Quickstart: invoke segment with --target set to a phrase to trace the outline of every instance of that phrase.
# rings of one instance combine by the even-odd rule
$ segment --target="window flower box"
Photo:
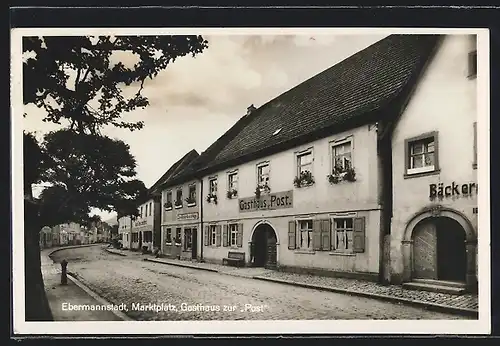
[[[255,195],[258,200],[259,199],[263,191],[265,193],[270,193],[271,189],[270,188],[267,184],[260,184],[256,186]]]
[[[341,182],[342,181],[355,182],[356,180],[356,174],[354,168],[350,167],[346,169],[344,169],[340,167],[335,167],[332,173],[333,174],[328,175],[327,177],[330,183],[333,184],[337,184]]]
[[[228,199],[232,199],[233,197],[237,197],[237,190],[233,189],[232,190],[228,190],[227,193],[227,197]]]
[[[217,195],[213,194],[208,194],[206,200],[208,203],[212,203],[213,202],[216,206],[217,202]]]
[[[295,177],[293,182],[295,187],[299,188],[301,187],[308,186],[314,184],[315,181],[313,176],[311,172],[306,170],[306,171],[301,172],[300,175]]]
[[[196,205],[196,199],[193,197],[187,197],[185,200],[187,204],[188,208],[189,207]]]
[[[164,206],[165,210],[172,210],[172,202],[169,201],[169,202],[164,203]]]
[[[176,201],[175,201],[174,205],[176,209],[181,208],[183,204],[182,200],[178,200]]]

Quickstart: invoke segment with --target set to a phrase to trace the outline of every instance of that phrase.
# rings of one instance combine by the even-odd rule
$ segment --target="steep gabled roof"
[[[173,185],[171,183],[172,179],[184,171],[195,159],[199,157],[199,155],[197,151],[193,149],[185,155],[182,158],[172,165],[170,169],[149,189],[151,193],[158,192],[159,189]]]
[[[296,146],[302,141],[306,142],[391,116],[396,116],[393,111],[400,108],[416,83],[425,65],[432,55],[441,35],[406,35],[391,35],[377,42],[282,94],[241,119],[195,160],[189,169],[184,172],[186,178],[198,175],[202,175],[237,164]]]

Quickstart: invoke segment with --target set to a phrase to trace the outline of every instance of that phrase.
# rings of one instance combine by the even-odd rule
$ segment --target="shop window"
[[[192,229],[190,228],[185,228],[184,231],[184,250],[189,251],[187,250],[191,250],[192,246]]]
[[[181,243],[181,235],[182,229],[180,228],[176,228],[175,240],[174,238],[174,240],[176,245],[180,245]]]
[[[171,245],[172,241],[172,232],[171,228],[167,228],[166,231],[165,241],[167,245]]]
[[[416,175],[434,173],[439,171],[438,160],[438,136],[436,131],[431,133],[425,134],[420,136],[405,140],[406,173],[405,176],[410,177]]]

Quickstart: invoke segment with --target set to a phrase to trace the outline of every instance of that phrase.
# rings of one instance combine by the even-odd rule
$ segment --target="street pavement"
[[[57,252],[53,257],[58,262],[64,258],[69,262],[68,271],[74,274],[78,279],[103,298],[117,305],[124,304],[129,311],[124,311],[131,319],[152,321],[161,320],[302,320],[367,319],[404,319],[408,320],[431,319],[469,319],[473,318],[451,314],[434,312],[421,308],[374,299],[281,284],[189,268],[167,265],[143,260],[144,256],[139,253],[129,252],[128,256],[117,256],[98,246],[70,249]]]

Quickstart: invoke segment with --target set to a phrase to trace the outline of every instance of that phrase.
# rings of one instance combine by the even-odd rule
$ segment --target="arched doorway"
[[[420,279],[450,281],[463,283],[470,290],[477,290],[477,275],[476,258],[477,232],[465,215],[453,209],[438,205],[432,205],[422,209],[409,220],[405,229],[402,245],[403,269],[402,281],[407,282],[413,279]]]
[[[276,234],[274,230],[270,225],[266,223],[262,223],[257,226],[254,231],[252,236],[251,243],[251,255],[253,260],[252,265],[258,267],[275,268],[277,264],[277,243],[278,243]]]
[[[418,279],[425,279],[449,281],[461,282],[465,283],[467,270],[466,237],[465,232],[461,225],[456,221],[450,218],[444,217],[428,218],[421,221],[416,225],[413,234],[413,250],[414,256],[412,277]]]

